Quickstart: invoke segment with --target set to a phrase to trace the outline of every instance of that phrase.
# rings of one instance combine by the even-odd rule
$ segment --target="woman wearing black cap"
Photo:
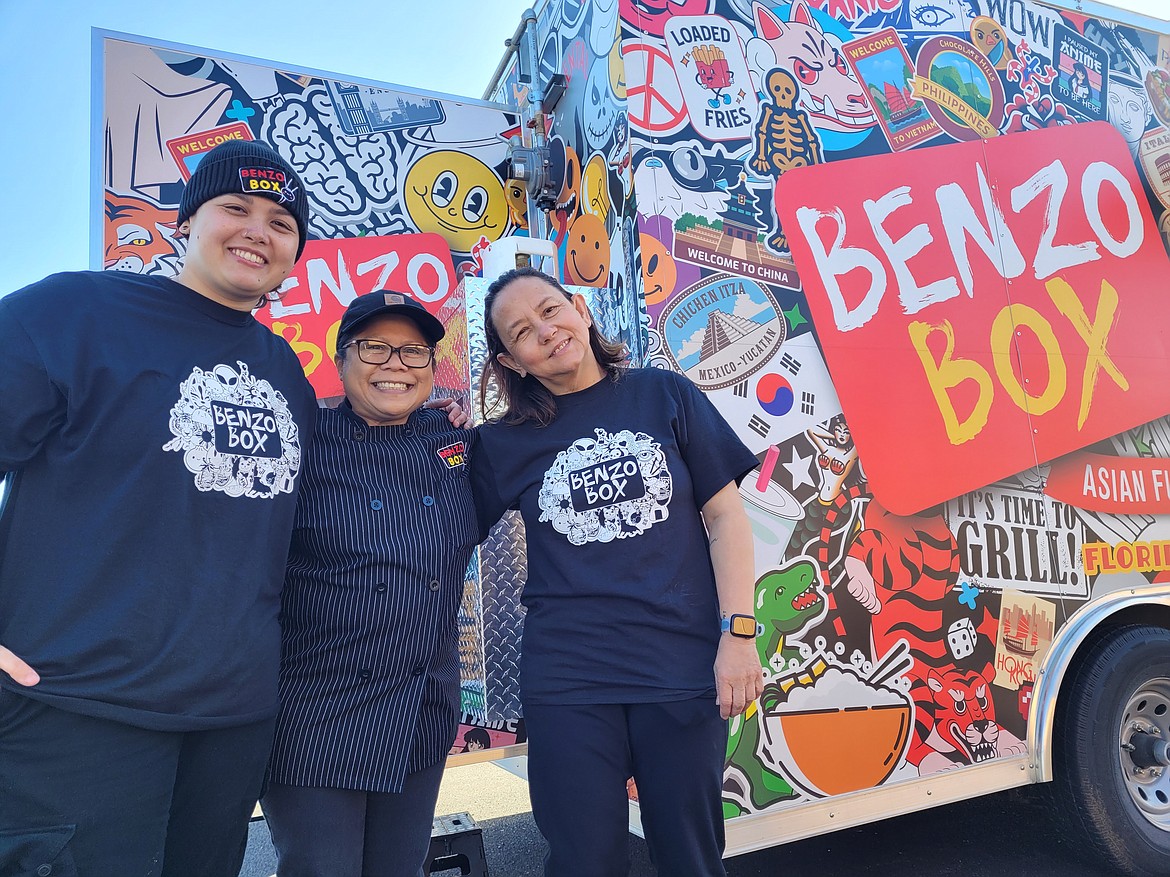
[[[340,323],[336,362],[346,394],[338,408],[319,410],[314,444],[307,455],[282,600],[281,709],[263,806],[279,858],[279,877],[363,877],[414,877],[423,873],[440,779],[456,732],[459,707],[459,674],[456,619],[471,551],[478,539],[468,477],[471,431],[452,427],[444,413],[423,408],[434,385],[434,345],[445,335],[442,325],[411,297],[392,291],[360,296],[349,305]]]

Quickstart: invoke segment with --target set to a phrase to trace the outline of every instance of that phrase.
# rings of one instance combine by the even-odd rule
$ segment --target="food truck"
[[[340,312],[355,295],[389,286],[412,292],[450,327],[436,362],[436,385],[474,409],[484,350],[483,291],[500,268],[528,259],[586,296],[605,332],[626,342],[633,363],[681,371],[706,393],[760,461],[740,487],[753,527],[763,697],[729,726],[723,793],[729,855],[1032,783],[1051,783],[1069,832],[1125,875],[1170,874],[1170,100],[1170,24],[1085,1],[1072,8],[1030,0],[549,0],[526,12],[483,96],[462,98],[104,31],[94,33],[95,151],[102,156],[91,199],[94,267],[173,275],[185,244],[172,235],[180,190],[203,153],[226,138],[265,139],[298,169],[309,193],[311,241],[279,300],[256,313],[296,350],[321,400],[341,396],[331,361]],[[460,624],[464,715],[451,763],[523,754],[524,729],[515,673],[522,632],[523,526],[505,519],[469,567]],[[635,787],[631,791],[631,827],[640,828]]]

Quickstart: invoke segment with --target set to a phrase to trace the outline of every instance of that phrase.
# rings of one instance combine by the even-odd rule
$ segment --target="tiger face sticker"
[[[301,465],[299,431],[284,396],[267,381],[251,375],[245,362],[237,362],[238,370],[222,363],[209,371],[196,367],[180,387],[180,397],[170,411],[169,427],[174,438],[163,445],[163,450],[183,453],[184,464],[194,476],[195,486],[201,491],[217,490],[234,497],[269,498],[292,491]]]
[[[650,435],[625,430],[611,434],[600,428],[594,431],[597,438],[580,438],[559,454],[545,474],[537,502],[541,510],[540,521],[550,523],[574,545],[638,536],[668,517],[672,488],[671,477],[662,448]]]

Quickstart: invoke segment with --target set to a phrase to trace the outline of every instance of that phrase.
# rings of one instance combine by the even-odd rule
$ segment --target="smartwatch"
[[[722,617],[721,622],[721,631],[740,638],[751,639],[763,634],[764,626],[756,621],[752,615],[733,614],[729,617]]]

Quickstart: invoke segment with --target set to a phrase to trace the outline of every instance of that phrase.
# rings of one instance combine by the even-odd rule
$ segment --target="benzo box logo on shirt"
[[[636,458],[628,456],[593,465],[569,473],[570,493],[575,511],[585,511],[621,501],[640,499],[646,493]]]
[[[215,426],[215,445],[220,451],[232,453],[268,457],[280,457],[281,445],[274,416],[270,410],[245,407],[213,400],[211,404]]]
[[[232,496],[268,498],[292,491],[301,463],[299,432],[283,395],[266,380],[254,378],[244,362],[237,362],[238,370],[221,363],[208,372],[196,367],[180,387],[180,397],[171,410],[169,425],[173,438],[162,446],[164,451],[182,452],[185,466],[194,474],[194,485],[201,491],[217,490]]]
[[[599,428],[594,430],[597,439],[580,438],[559,454],[545,473],[538,500],[541,511],[539,521],[551,523],[556,531],[567,536],[570,543],[576,545],[637,536],[668,517],[673,481],[662,448],[650,435],[625,430],[612,434]]]
[[[464,466],[466,461],[466,451],[464,442],[460,441],[436,450],[437,455],[442,459],[449,469],[453,469]]]

